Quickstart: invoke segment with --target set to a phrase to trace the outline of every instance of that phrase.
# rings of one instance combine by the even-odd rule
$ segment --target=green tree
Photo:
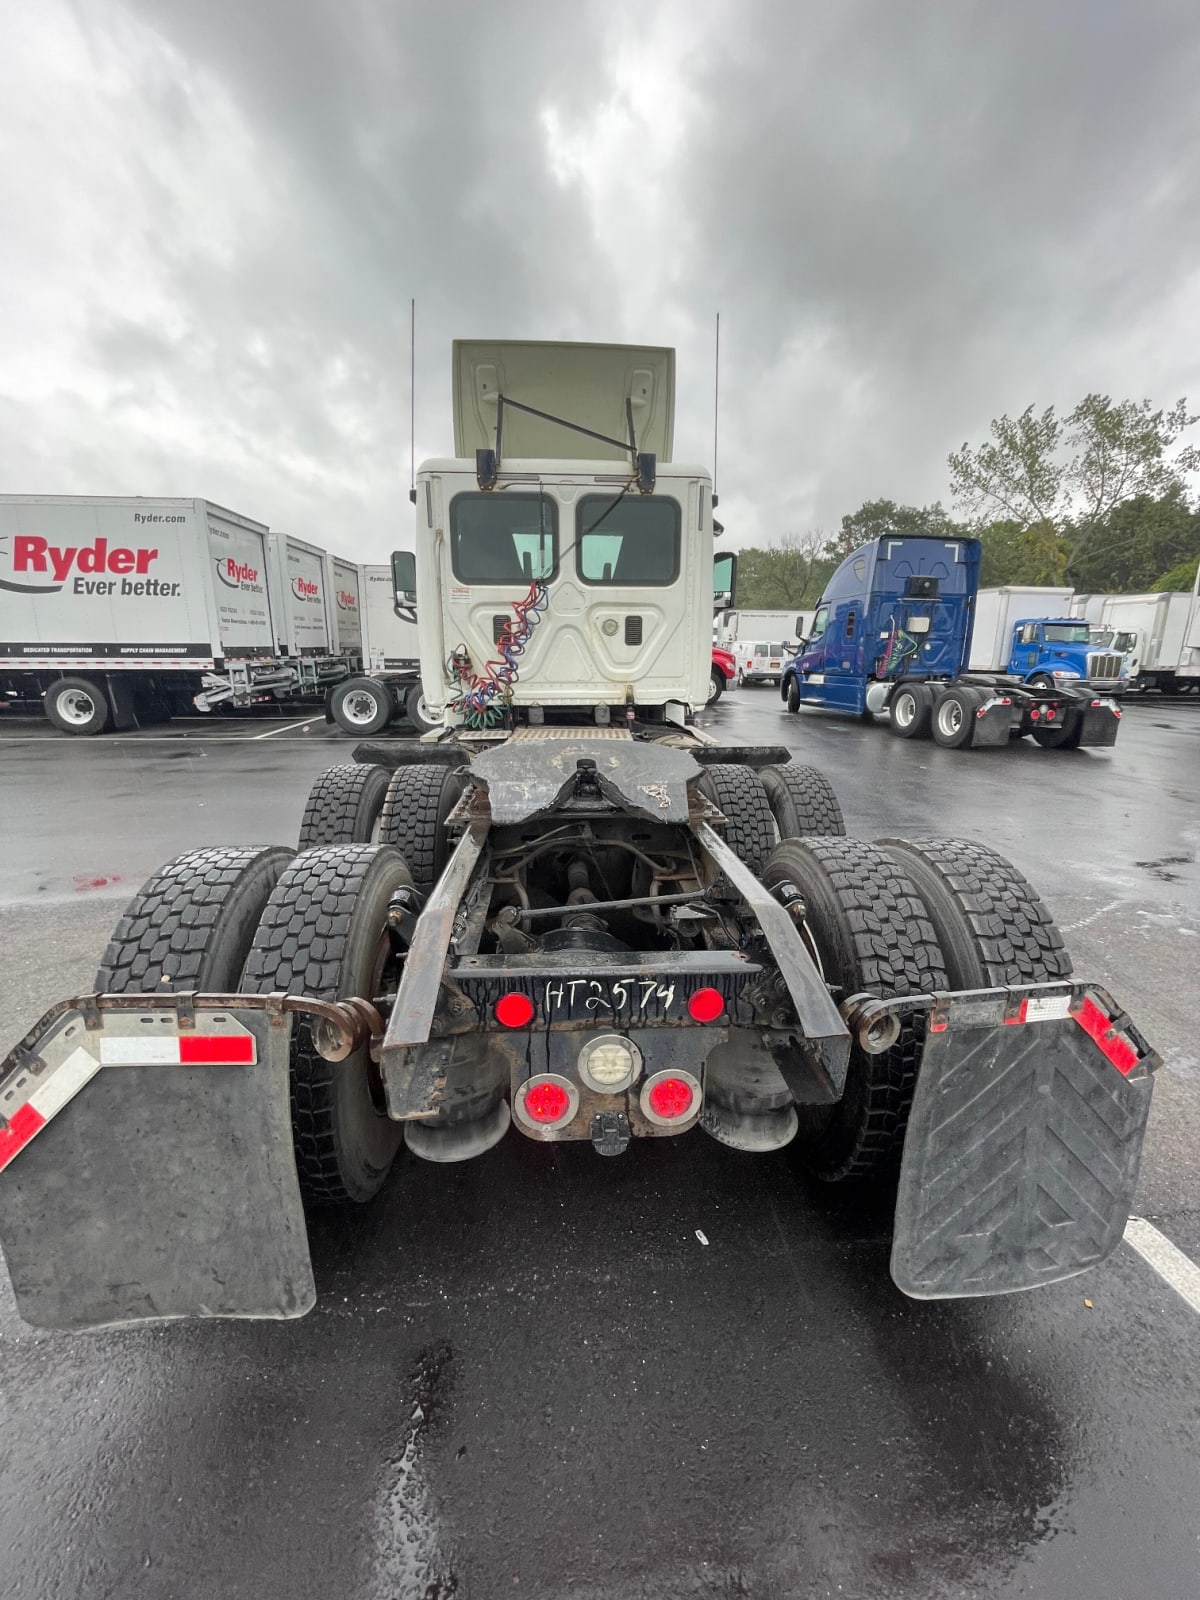
[[[1158,577],[1189,558],[1193,567],[1200,558],[1200,514],[1190,505],[1178,484],[1161,497],[1138,495],[1116,506],[1097,527],[1075,565],[1075,579],[1079,588],[1096,592],[1138,592],[1148,590]]]
[[[1063,557],[1062,544],[1051,525],[1043,522],[1028,528],[1015,519],[1003,519],[978,527],[974,530],[981,541],[982,555],[980,585],[985,588],[1018,585],[1056,584]]]
[[[1192,592],[1197,580],[1197,558],[1193,555],[1178,564],[1158,579],[1151,587],[1151,592]]]
[[[1000,518],[1037,530],[1046,582],[1076,581],[1090,546],[1097,541],[1114,509],[1141,496],[1159,500],[1176,490],[1183,494],[1187,475],[1200,467],[1200,451],[1189,445],[1172,454],[1181,434],[1198,420],[1181,399],[1171,410],[1152,410],[1150,400],[1114,402],[1107,396],[1089,394],[1063,419],[1050,407],[1038,414],[1031,405],[1015,419],[1005,415],[990,423],[991,440],[973,448],[967,443],[948,457],[954,501],[977,528]]]
[[[829,560],[839,562],[859,547],[880,537],[920,536],[951,537],[962,533],[962,529],[952,522],[940,503],[925,507],[901,506],[887,498],[865,502],[856,512],[842,516],[840,531],[826,542],[823,553]]]
[[[828,536],[818,530],[803,534],[786,532],[771,546],[746,548],[738,553],[738,606],[743,609],[802,608],[815,602],[834,563],[821,555]]]

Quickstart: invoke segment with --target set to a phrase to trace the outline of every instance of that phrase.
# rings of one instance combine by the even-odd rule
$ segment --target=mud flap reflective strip
[[[1024,999],[1029,1027],[1000,1025],[999,1008],[1019,1023],[1019,1006],[1004,1006],[1004,994],[949,997],[926,1041],[905,1142],[895,1219],[891,1274],[903,1292],[917,1298],[973,1296],[1014,1291],[1060,1281],[1106,1259],[1120,1241],[1134,1197],[1157,1057],[1120,1035],[1108,1040],[1118,1008],[1101,992],[1075,987]],[[1111,1058],[1116,1040],[1136,1057],[1127,1068]]]
[[[170,1038],[102,1038],[100,1042],[101,1065],[210,1065],[233,1064],[253,1065],[255,1061],[254,1038],[248,1034],[213,1036],[182,1035]]]
[[[101,1062],[84,1047],[79,1046],[11,1112],[6,1103],[9,1093],[18,1101],[23,1086],[20,1082],[12,1086],[6,1085],[6,1093],[0,1100],[0,1112],[8,1125],[0,1130],[0,1171],[4,1170],[37,1133],[74,1097],[100,1068]]]

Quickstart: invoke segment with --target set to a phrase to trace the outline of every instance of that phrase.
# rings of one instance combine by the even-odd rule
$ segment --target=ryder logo
[[[358,598],[354,593],[340,589],[337,593],[337,604],[339,609],[347,611],[356,611],[358,607]]]
[[[307,601],[317,600],[320,594],[319,585],[302,577],[296,577],[292,584],[292,591],[297,598]]]
[[[9,555],[3,548],[12,540],[11,563],[12,580],[0,577],[0,588],[24,594],[57,593],[74,574],[88,574],[88,582],[75,575],[74,591],[111,593],[116,585],[95,583],[89,580],[107,575],[146,575],[159,554],[157,549],[117,546],[110,549],[108,539],[102,536],[85,546],[56,546],[39,536],[26,535],[0,536],[0,555]]]
[[[233,589],[249,588],[257,589],[259,581],[259,573],[257,568],[249,563],[241,563],[232,557],[221,557],[216,562],[216,573],[222,583]]]

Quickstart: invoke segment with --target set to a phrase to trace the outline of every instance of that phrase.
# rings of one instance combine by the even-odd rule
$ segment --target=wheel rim
[[[63,720],[74,726],[84,726],[97,714],[94,699],[84,689],[72,688],[59,695],[56,701],[58,711]]]
[[[938,719],[940,731],[945,735],[950,736],[957,734],[961,730],[963,719],[963,710],[961,704],[954,698],[943,703],[938,712]]]
[[[900,728],[908,728],[912,723],[915,717],[915,702],[913,696],[908,693],[903,693],[896,698],[894,714],[896,723]]]
[[[360,727],[365,726],[375,719],[379,709],[377,699],[369,691],[362,690],[346,695],[342,702],[342,712],[348,722]]]

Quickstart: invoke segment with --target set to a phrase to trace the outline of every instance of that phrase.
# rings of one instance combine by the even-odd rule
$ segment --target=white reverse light
[[[642,1065],[641,1052],[635,1044],[619,1035],[602,1035],[588,1042],[580,1053],[578,1065],[581,1078],[589,1088],[602,1093],[618,1093],[630,1087],[639,1075]]]

